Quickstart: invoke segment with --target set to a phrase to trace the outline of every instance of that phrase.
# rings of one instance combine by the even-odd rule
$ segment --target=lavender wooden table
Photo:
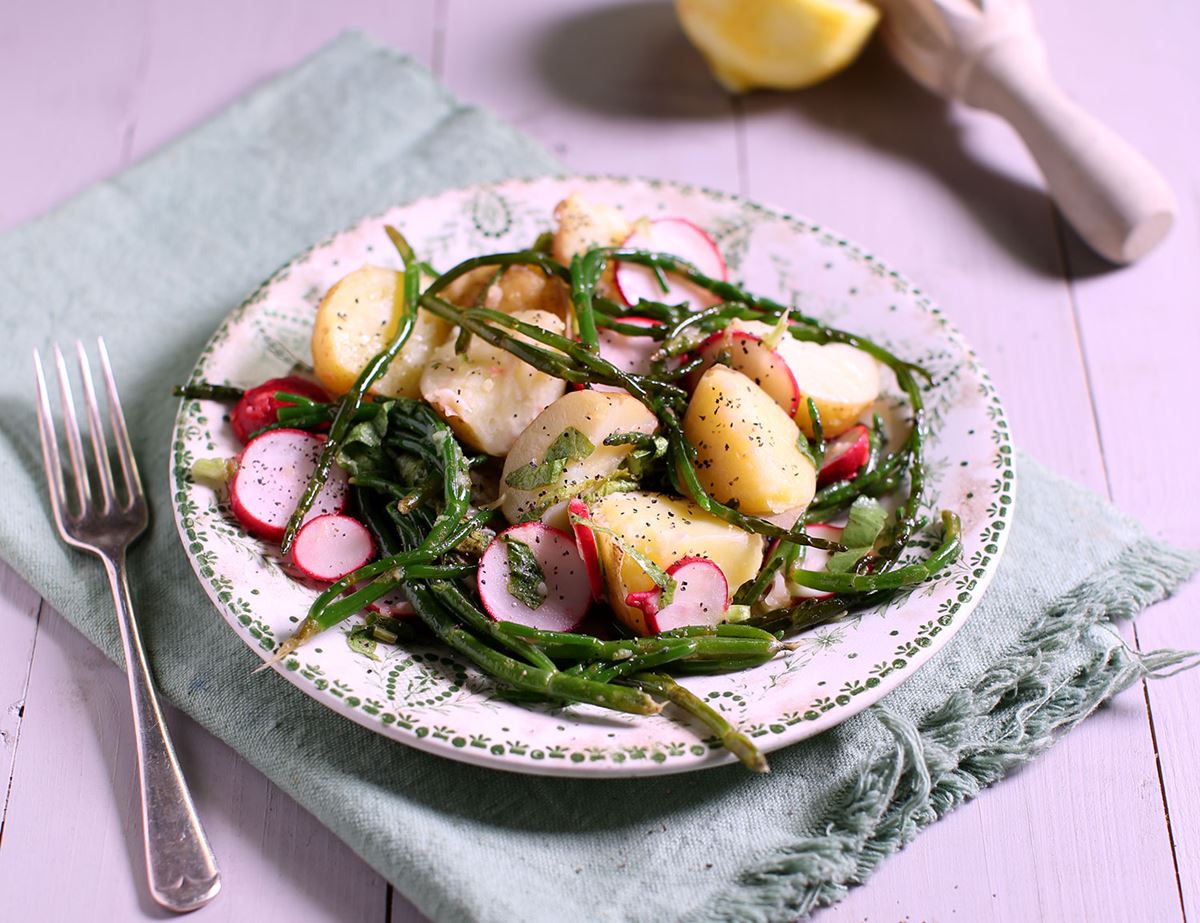
[[[1081,28],[1081,3],[1042,4],[1037,12],[1066,90],[1133,140],[1164,170],[1180,197],[1180,222],[1162,249],[1136,268],[1110,272],[1080,246],[1047,203],[1030,160],[1007,128],[984,116],[945,106],[910,84],[876,47],[842,78],[802,94],[731,100],[717,90],[675,29],[668,4],[457,0],[167,3],[163,0],[43,1],[0,10],[0,106],[6,134],[0,149],[0,229],[14,226],[139,158],[349,27],[363,28],[426,62],[460,97],[489,106],[547,145],[577,170],[654,175],[717,186],[812,216],[872,247],[934,294],[974,343],[1002,390],[1020,443],[1055,469],[1107,495],[1167,539],[1200,545],[1192,470],[1200,447],[1193,394],[1200,333],[1196,256],[1200,243],[1200,162],[1194,153],[1200,61],[1189,40],[1200,34],[1200,6],[1162,0],[1131,6],[1123,0],[1091,0]],[[1179,920],[1200,918],[1200,739],[1187,707],[1200,693],[1200,672],[1128,691],[1032,765],[937,825],[837,907],[817,915],[819,920]],[[123,677],[19,579],[0,567],[0,920],[133,919],[157,916],[142,883],[131,733]],[[220,742],[175,714],[176,740],[224,870],[225,891],[201,916],[207,920],[418,921],[419,913],[317,823]],[[1126,634],[1134,645],[1200,648],[1200,584],[1193,584]]]

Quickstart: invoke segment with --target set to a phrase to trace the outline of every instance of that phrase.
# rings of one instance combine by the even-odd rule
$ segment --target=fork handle
[[[220,877],[216,861],[197,814],[162,715],[134,614],[128,584],[124,551],[103,559],[110,582],[122,641],[134,721],[146,862],[151,895],[160,906],[177,913],[198,909],[212,899],[220,889]]]
[[[1039,165],[1053,199],[1084,240],[1103,256],[1119,265],[1135,261],[1155,247],[1170,229],[1177,209],[1172,191],[1159,172],[1134,147],[1066,96],[1051,77],[1040,45],[1024,34],[991,46],[974,63],[962,93],[964,101],[1002,116],[1016,129]]]

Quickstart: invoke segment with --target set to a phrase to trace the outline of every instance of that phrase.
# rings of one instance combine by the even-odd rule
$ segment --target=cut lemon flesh
[[[734,93],[759,88],[795,89],[817,83],[842,70],[858,56],[879,20],[879,9],[863,0],[676,0],[677,13],[685,33],[706,58],[718,82]]]

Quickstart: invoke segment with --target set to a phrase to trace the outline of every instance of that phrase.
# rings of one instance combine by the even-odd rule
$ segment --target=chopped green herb
[[[547,595],[547,587],[542,569],[528,544],[506,535],[501,537],[506,549],[509,568],[508,588],[509,592],[531,610],[536,610],[542,605]]]
[[[571,462],[585,459],[593,453],[595,447],[586,436],[574,427],[567,427],[551,444],[547,450],[541,464],[530,463],[511,472],[505,480],[505,485],[517,489],[529,491],[555,484],[561,480],[567,467]]]
[[[380,660],[376,652],[377,643],[373,635],[374,626],[367,624],[362,624],[354,627],[346,636],[348,645],[350,649],[373,660]]]
[[[858,560],[871,551],[886,523],[887,513],[877,501],[866,497],[860,497],[851,505],[848,521],[843,533],[841,543],[847,546],[847,551],[837,552],[831,555],[826,569],[833,573],[845,573],[850,571]]]
[[[649,474],[655,462],[666,454],[669,444],[667,439],[660,435],[633,432],[625,433],[612,433],[604,439],[604,444],[609,446],[622,445],[631,445],[635,448],[623,460],[622,467],[633,478],[639,480]]]

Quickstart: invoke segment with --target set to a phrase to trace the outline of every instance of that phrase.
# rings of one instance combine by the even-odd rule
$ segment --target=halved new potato
[[[814,436],[813,426],[806,399],[811,398],[819,414],[825,438],[833,438],[850,430],[877,399],[881,388],[879,364],[874,357],[850,345],[838,343],[820,344],[787,338],[779,346],[795,377],[801,398],[795,420],[808,437]]]
[[[632,446],[604,446],[603,439],[616,432],[654,433],[658,427],[657,418],[639,401],[626,393],[605,393],[592,390],[567,392],[543,410],[517,438],[505,461],[501,482],[504,499],[501,509],[510,522],[517,523],[537,518],[557,528],[568,529],[566,507],[569,499],[613,474],[632,450]],[[594,448],[586,456],[567,463],[561,475],[551,483],[526,490],[507,485],[509,476],[523,467],[543,465],[548,449],[570,427],[585,437]]]
[[[824,434],[828,438],[839,436],[854,426],[877,398],[881,387],[879,364],[872,356],[854,347],[842,343],[821,344],[798,340],[785,333],[773,346],[768,346],[773,327],[760,321],[735,321],[703,343],[701,353],[711,362],[722,356],[730,367],[747,375],[771,395],[780,406],[794,416],[801,429],[811,438],[814,433],[806,401],[811,398],[820,416]]]
[[[595,247],[618,246],[629,236],[634,227],[620,210],[607,204],[588,200],[576,193],[571,193],[556,206],[554,216],[558,226],[553,239],[552,256],[565,266],[569,266],[573,257]],[[617,294],[614,282],[614,266],[610,264],[605,270],[596,286],[603,294]]]
[[[501,348],[492,346],[476,335],[464,354],[456,354],[454,338],[448,341],[436,350],[420,378],[420,394],[469,446],[493,456],[506,456],[520,434],[538,414],[564,393],[565,384],[562,380],[535,369]],[[522,311],[512,316],[558,334],[564,331],[563,320],[545,311]],[[528,340],[523,335],[514,334],[518,340]]]
[[[548,275],[538,267],[526,265],[508,266],[497,280],[495,266],[486,266],[470,271],[451,282],[442,293],[445,298],[462,307],[470,307],[477,304],[511,314],[519,311],[534,310],[548,311],[565,320],[570,306],[569,289],[563,280]]]
[[[756,575],[762,562],[763,542],[761,536],[746,532],[705,512],[689,499],[650,492],[634,491],[609,495],[591,503],[591,519],[598,527],[595,532],[605,578],[609,603],[622,623],[638,635],[649,634],[645,612],[625,603],[628,593],[652,590],[656,584],[625,548],[631,548],[665,570],[686,557],[702,557],[713,561],[724,573],[731,594]]]
[[[319,305],[314,323],[311,344],[315,374],[323,386],[334,396],[345,394],[352,386],[367,363],[389,343],[396,330],[395,301],[404,274],[391,269],[366,265],[344,277],[329,290]],[[415,326],[401,352],[393,358],[385,375],[372,386],[371,392],[382,396],[419,398],[421,373],[434,349],[445,339],[450,329],[449,324],[419,308]]]
[[[754,516],[772,515],[807,505],[815,494],[816,472],[811,460],[799,447],[800,431],[795,421],[762,389],[746,376],[723,365],[714,365],[702,376],[690,400],[683,422],[684,433],[697,449],[695,465],[699,479],[709,493],[724,504],[736,503],[738,510]]]

